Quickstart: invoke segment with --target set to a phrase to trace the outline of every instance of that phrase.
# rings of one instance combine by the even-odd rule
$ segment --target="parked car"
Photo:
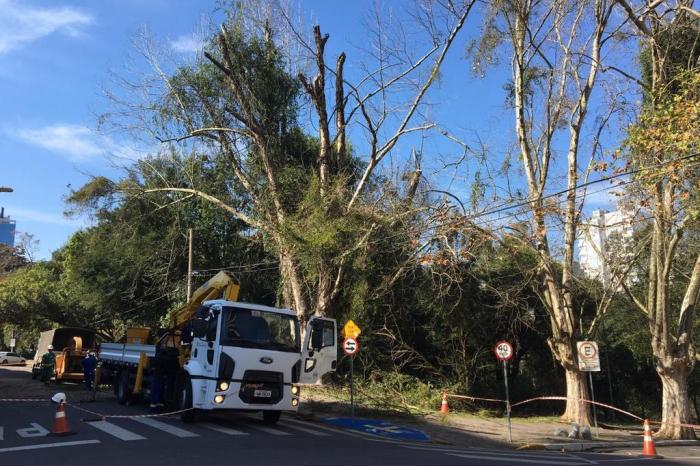
[[[13,364],[18,365],[26,365],[26,360],[22,357],[16,353],[12,352],[0,352],[0,364],[5,365]]]

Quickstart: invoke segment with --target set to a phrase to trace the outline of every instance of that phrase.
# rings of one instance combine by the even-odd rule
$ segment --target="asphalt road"
[[[145,406],[122,406],[108,398],[94,403],[82,403],[67,407],[68,426],[75,435],[63,437],[45,436],[53,427],[56,406],[45,402],[14,402],[0,401],[0,464],[16,466],[27,465],[60,465],[93,464],[102,466],[119,465],[164,464],[168,466],[210,464],[263,465],[328,465],[332,464],[373,465],[518,465],[660,464],[700,464],[700,449],[679,448],[660,451],[662,455],[675,457],[662,460],[642,460],[635,458],[636,452],[621,452],[617,454],[573,454],[484,449],[422,443],[401,443],[334,428],[323,424],[303,421],[297,418],[285,417],[275,426],[264,426],[257,415],[232,414],[208,417],[195,424],[184,424],[176,417],[146,418],[141,417],[109,418],[105,421],[89,422],[97,417],[80,409],[108,414],[139,415],[145,413]],[[0,377],[10,375],[3,371]]]

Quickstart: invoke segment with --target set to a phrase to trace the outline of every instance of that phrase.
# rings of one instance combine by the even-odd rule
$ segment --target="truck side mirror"
[[[206,321],[198,319],[190,321],[191,331],[192,329],[192,335],[196,338],[202,338],[206,336],[207,332],[207,328],[208,326]]]
[[[207,321],[205,321],[207,326],[205,333],[205,339],[210,343],[215,341],[217,337],[218,322],[216,318],[211,318]]]

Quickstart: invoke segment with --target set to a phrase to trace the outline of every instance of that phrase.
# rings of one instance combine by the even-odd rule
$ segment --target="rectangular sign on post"
[[[598,372],[601,370],[598,346],[596,342],[592,341],[581,341],[577,343],[577,349],[579,370],[590,372]]]

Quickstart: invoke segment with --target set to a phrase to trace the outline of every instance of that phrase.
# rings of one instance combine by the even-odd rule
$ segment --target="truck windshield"
[[[224,307],[222,311],[221,345],[267,349],[281,351],[300,352],[300,335],[298,319],[294,316],[279,313],[235,307]]]

